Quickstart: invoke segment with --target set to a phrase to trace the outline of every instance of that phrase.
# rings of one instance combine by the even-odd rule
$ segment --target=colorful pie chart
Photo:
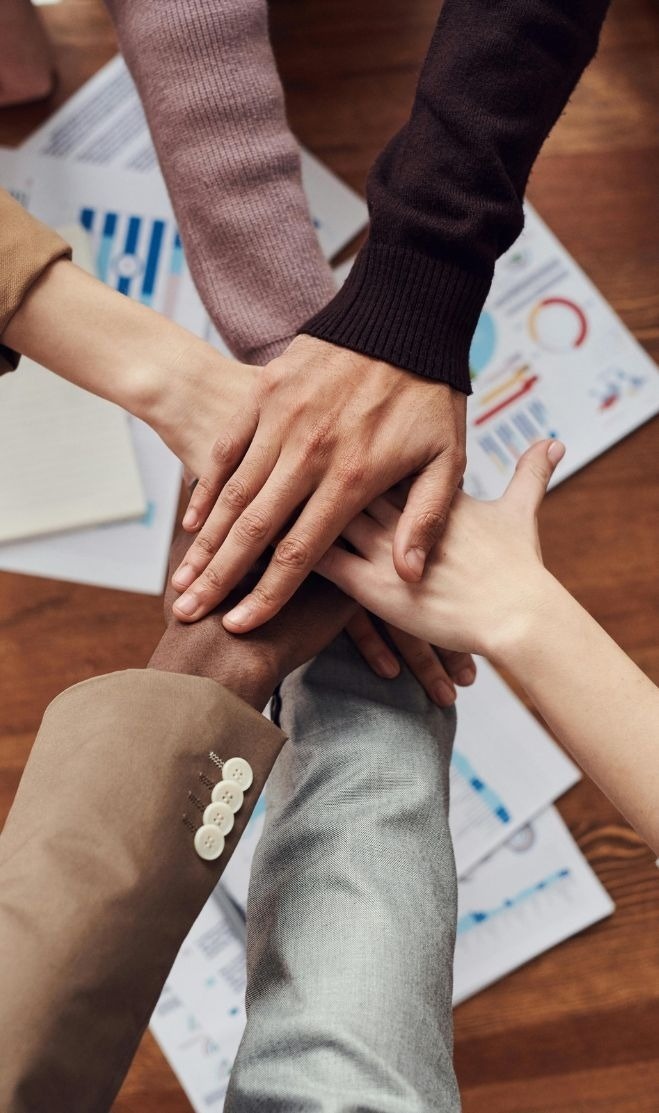
[[[534,306],[529,316],[528,326],[532,339],[547,351],[558,353],[569,351],[582,345],[588,333],[587,319],[582,309],[574,302],[566,298],[553,296],[543,299]]]

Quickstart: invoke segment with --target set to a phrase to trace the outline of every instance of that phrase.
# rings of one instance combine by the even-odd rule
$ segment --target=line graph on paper
[[[472,908],[460,915],[457,924],[457,936],[461,941],[466,936],[478,929],[496,928],[496,935],[503,929],[503,922],[508,918],[514,917],[518,920],[528,914],[535,916],[544,914],[545,908],[539,910],[538,905],[541,901],[546,906],[547,902],[542,899],[548,896],[552,903],[557,895],[561,900],[569,896],[566,890],[572,874],[568,867],[561,867],[492,906],[481,908]]]

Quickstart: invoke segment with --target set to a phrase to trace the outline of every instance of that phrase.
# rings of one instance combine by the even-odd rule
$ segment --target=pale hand
[[[536,589],[545,578],[537,530],[537,512],[552,474],[564,453],[564,445],[546,440],[530,448],[519,461],[515,475],[501,499],[484,503],[457,491],[445,533],[430,558],[422,581],[415,584],[404,583],[396,574],[392,560],[392,548],[402,513],[391,497],[379,497],[342,532],[356,553],[334,546],[319,562],[317,570],[378,616],[423,639],[455,651],[481,653],[495,658],[502,642],[514,633],[512,626],[525,620],[530,608],[543,605],[544,591]]]

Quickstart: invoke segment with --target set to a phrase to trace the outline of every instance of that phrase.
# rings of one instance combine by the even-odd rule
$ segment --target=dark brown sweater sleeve
[[[594,55],[609,0],[446,0],[424,63],[409,121],[387,145],[370,171],[367,187],[371,231],[343,288],[301,331],[470,392],[468,357],[471,338],[490,285],[496,259],[511,245],[523,227],[522,200],[531,168],[543,142],[564,107],[584,68]]]

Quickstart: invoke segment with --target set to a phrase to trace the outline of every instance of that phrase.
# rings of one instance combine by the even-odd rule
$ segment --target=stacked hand
[[[496,658],[501,647],[517,636],[535,608],[544,606],[549,575],[543,567],[537,529],[537,513],[552,473],[566,450],[560,442],[543,441],[530,448],[519,461],[516,472],[502,498],[491,502],[480,502],[458,491],[445,533],[433,554],[420,584],[406,584],[397,576],[390,556],[401,516],[400,501],[393,495],[378,498],[343,531],[354,550],[354,554],[335,546],[320,560],[317,570],[369,609],[417,637],[441,642],[455,651],[472,651]]]
[[[259,392],[259,385],[264,372],[227,360],[205,344],[186,334],[186,343],[178,348],[171,343],[165,390],[156,390],[149,406],[149,419],[163,438],[182,460],[191,474],[203,473],[190,505],[198,505],[210,499],[211,481],[203,472],[219,429],[225,430],[212,448],[215,461],[227,451],[228,440]],[[361,609],[348,622],[347,631],[370,666],[380,676],[394,678],[400,671],[399,654],[433,701],[442,706],[449,706],[456,698],[455,684],[471,684],[476,674],[470,655],[433,649],[431,645],[388,625],[381,632]],[[264,547],[245,524],[250,519],[247,513],[233,527],[231,544],[242,553],[239,566],[241,578],[251,568]],[[418,382],[424,396],[428,388],[435,392],[444,388],[380,365],[382,378],[406,383],[411,395],[403,398],[406,409],[412,405],[412,392]],[[206,564],[212,560],[208,534],[203,529],[193,547],[193,553],[205,554]],[[304,412],[295,421],[295,437],[301,436],[303,420],[316,421],[317,417]],[[259,577],[252,574],[243,586],[249,585],[251,594],[260,592]],[[340,504],[333,510],[340,524],[345,516],[343,495],[337,495]],[[324,389],[317,400],[311,397],[314,407],[328,404]],[[177,551],[184,564],[188,561],[183,543],[178,542]],[[227,593],[216,590],[212,597],[212,607]],[[232,583],[232,603],[243,598]],[[338,444],[333,470],[341,472]],[[177,590],[182,586],[179,575],[172,580]],[[225,603],[222,608],[223,620],[231,608]],[[350,436],[366,435],[364,430],[356,429]],[[175,603],[175,615],[180,619],[180,608]],[[261,561],[261,571],[265,570],[268,561]],[[212,567],[206,574],[212,578],[215,574]],[[300,570],[299,579],[303,580],[305,572]]]
[[[201,530],[174,577],[174,585],[184,592],[174,610],[183,621],[195,621],[221,601],[272,543],[277,547],[265,573],[251,592],[224,617],[229,630],[242,633],[255,628],[278,613],[348,523],[372,500],[409,476],[414,477],[394,539],[393,558],[398,576],[412,583],[421,579],[427,553],[440,536],[464,468],[466,397],[446,385],[430,381],[364,356],[303,336],[295,339],[283,356],[270,362],[254,382],[250,402],[239,411],[214,445],[211,463],[196,487],[182,525],[188,530]]]

